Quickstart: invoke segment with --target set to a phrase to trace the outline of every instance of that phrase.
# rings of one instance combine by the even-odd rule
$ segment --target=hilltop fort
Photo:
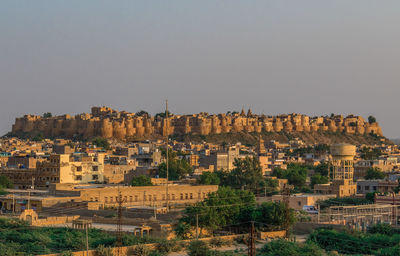
[[[187,115],[171,115],[168,120],[169,126],[167,120],[163,115],[151,116],[146,113],[131,113],[124,111],[117,111],[107,107],[92,107],[90,115],[86,113],[73,116],[65,115],[50,117],[45,117],[34,115],[27,115],[17,118],[12,128],[13,134],[24,133],[36,134],[41,133],[47,137],[59,137],[72,138],[77,137],[86,138],[99,137],[123,140],[148,136],[180,135],[207,135],[244,132],[248,133],[275,132],[295,133],[329,132],[346,134],[365,135],[375,134],[382,137],[382,130],[377,122],[366,121],[363,117],[351,115],[347,116],[338,115],[311,117],[300,114],[293,114],[270,116],[253,114],[250,109],[246,114],[242,109],[242,113],[213,114],[203,113]]]

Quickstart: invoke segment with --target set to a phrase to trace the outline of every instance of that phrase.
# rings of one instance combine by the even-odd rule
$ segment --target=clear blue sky
[[[400,123],[398,112],[400,89],[400,1],[338,0],[247,1],[239,0],[213,1],[165,0],[121,1],[67,0],[28,1],[2,0],[0,10],[0,134],[10,130],[15,117],[28,113],[39,114],[50,111],[56,114],[89,112],[92,105],[106,105],[117,109],[135,112],[141,109],[154,113],[163,111],[165,98],[169,98],[171,113],[194,113],[203,111],[213,113],[231,111],[251,107],[255,113],[275,114],[296,112],[312,115],[323,115],[332,113],[374,115],[383,127],[384,134],[391,138],[400,137],[398,130]]]

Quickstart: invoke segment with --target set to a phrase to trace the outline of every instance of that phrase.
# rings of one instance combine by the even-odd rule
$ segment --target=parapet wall
[[[373,133],[382,137],[382,131],[378,123],[369,123],[359,116],[350,115],[346,117],[340,115],[328,117],[311,117],[300,114],[293,114],[273,116],[255,115],[249,110],[246,116],[243,110],[242,113],[210,115],[206,113],[187,115],[172,115],[168,121],[162,117],[151,117],[146,114],[139,116],[134,113],[119,112],[106,107],[92,107],[92,114],[82,114],[74,116],[67,115],[45,118],[40,116],[28,115],[16,119],[15,123],[12,128],[12,133],[41,133],[48,137],[57,137],[72,138],[76,136],[86,138],[96,137],[113,138],[120,140],[153,135],[192,134],[199,134],[204,135],[234,132],[259,132],[263,131],[270,132],[311,132],[324,131],[363,135]]]

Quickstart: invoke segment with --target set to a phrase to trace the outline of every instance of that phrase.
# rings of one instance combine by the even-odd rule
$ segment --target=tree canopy
[[[284,179],[288,179],[288,183],[297,187],[302,187],[306,184],[307,172],[307,167],[302,165],[290,163],[290,165],[289,163],[286,170],[279,168],[275,168],[272,173],[273,176]]]
[[[110,147],[110,145],[107,139],[105,138],[97,137],[99,138],[96,138],[92,140],[92,144],[96,146],[97,147],[104,148],[102,149],[108,150]]]
[[[192,173],[193,173],[193,169],[192,168],[187,160],[183,158],[179,158],[176,151],[169,150],[168,153],[168,168],[169,180],[178,180],[183,178]],[[164,162],[159,165],[158,172],[159,176],[163,178],[166,178],[167,174],[166,169],[167,171],[166,162]],[[163,156],[166,157],[166,152],[162,151]]]
[[[258,159],[254,157],[246,157],[243,159],[235,159],[234,164],[235,168],[229,173],[227,173],[224,179],[223,185],[227,185],[237,189],[244,188],[248,190],[255,191],[260,187],[260,183],[263,179],[262,169],[260,163]]]
[[[200,176],[200,178],[199,183],[205,185],[219,185],[220,183],[220,179],[217,173],[205,171]]]
[[[378,179],[384,179],[386,176],[387,175],[378,168],[376,167],[372,167],[367,169],[366,174],[364,178],[367,180]]]
[[[378,158],[378,157],[382,155],[381,149],[377,148],[364,147],[360,149],[360,157],[365,160],[374,160]]]
[[[376,118],[375,117],[370,115],[368,118],[368,122],[371,124],[376,122]]]
[[[327,184],[329,180],[327,176],[323,176],[319,173],[317,173],[311,177],[311,187],[314,187],[315,184]]]
[[[133,177],[131,183],[132,186],[152,186],[151,178],[145,175],[141,175],[139,176]]]
[[[47,112],[43,114],[44,119],[45,118],[48,118],[52,117],[52,113],[51,112]]]

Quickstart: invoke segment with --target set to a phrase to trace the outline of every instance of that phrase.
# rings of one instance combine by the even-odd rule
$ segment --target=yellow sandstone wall
[[[382,136],[382,131],[378,123],[368,123],[361,117],[352,115],[345,117],[341,116],[327,117],[315,117],[311,118],[307,116],[298,114],[281,115],[277,116],[253,115],[250,110],[248,115],[240,114],[226,114],[210,115],[204,113],[189,115],[175,115],[170,117],[168,127],[165,119],[159,117],[137,116],[133,113],[123,112],[119,112],[106,107],[94,107],[91,114],[82,114],[74,116],[65,115],[48,118],[44,118],[40,116],[26,115],[20,118],[16,118],[15,123],[12,128],[12,132],[16,133],[20,132],[29,133],[42,133],[46,136],[63,137],[70,138],[74,136],[114,138],[121,140],[131,137],[141,137],[156,134],[160,135],[173,134],[199,134],[203,135],[245,131],[246,132],[259,132],[263,131],[272,132],[315,132],[320,131],[339,132],[343,132],[351,134],[368,134],[373,133]]]

